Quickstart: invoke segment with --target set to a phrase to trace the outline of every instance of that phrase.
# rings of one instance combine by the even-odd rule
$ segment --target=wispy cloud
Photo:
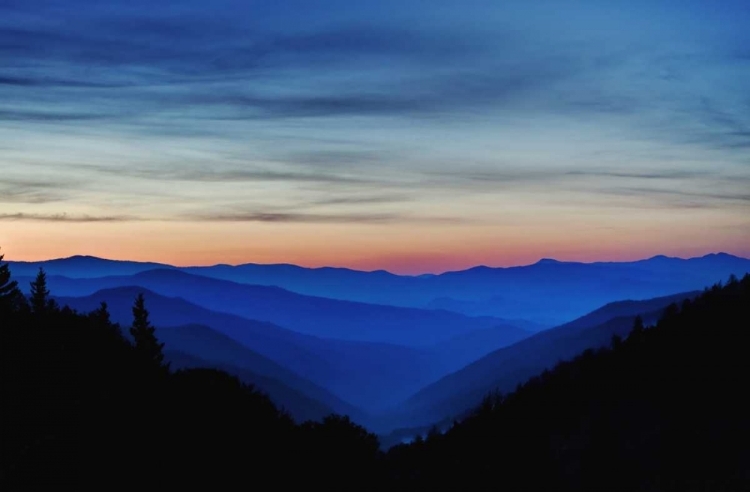
[[[734,202],[745,207],[750,206],[750,193],[745,192],[727,191],[722,193],[705,191],[706,192],[659,188],[631,187],[616,187],[607,189],[606,192],[615,195],[623,195],[643,197],[663,197],[668,199],[695,200],[701,201],[713,206],[722,206],[727,204],[722,202]]]
[[[105,119],[114,116],[100,113],[71,112],[69,111],[47,111],[25,110],[10,110],[0,108],[0,121],[12,121],[47,122],[89,121]]]
[[[600,169],[587,169],[585,170],[573,170],[561,172],[561,175],[572,177],[592,177],[615,178],[623,178],[643,180],[679,180],[702,179],[714,177],[716,174],[706,170],[688,170],[672,169],[645,171],[623,171]]]
[[[310,183],[339,184],[365,184],[372,183],[377,184],[383,182],[352,174],[339,173],[305,172],[283,171],[259,168],[255,165],[248,168],[216,168],[212,169],[207,166],[201,167],[187,165],[181,166],[163,165],[159,167],[118,167],[94,165],[79,165],[75,167],[91,170],[103,174],[123,176],[158,181],[183,181],[201,183],[271,182]]]
[[[347,196],[340,196],[310,201],[308,205],[364,205],[407,202],[412,201],[416,198],[412,195],[392,193],[388,194]]]
[[[138,220],[143,220],[143,219],[127,216],[97,216],[81,215],[55,214],[14,213],[16,214],[0,214],[0,221],[28,221],[51,222],[64,222],[83,223],[106,222],[120,222]]]
[[[73,180],[67,179],[62,179],[58,180],[34,178],[20,178],[7,176],[0,177],[0,203],[29,204],[41,204],[59,202],[63,202],[75,197],[85,186]]]
[[[27,204],[40,204],[58,202],[64,201],[67,195],[53,191],[34,188],[6,188],[0,187],[0,203]]]
[[[24,76],[0,75],[0,86],[7,86],[28,87],[32,88],[36,87],[49,88],[61,87],[74,88],[120,88],[128,86],[132,84],[127,84],[108,82],[57,78],[44,75],[40,76]]]
[[[214,213],[198,214],[183,216],[183,219],[193,221],[224,222],[258,222],[281,223],[322,223],[343,224],[347,223],[364,224],[413,223],[433,223],[456,224],[466,223],[471,220],[462,218],[423,216],[413,216],[396,213],[343,213],[339,214],[307,213],[247,212],[216,212]]]

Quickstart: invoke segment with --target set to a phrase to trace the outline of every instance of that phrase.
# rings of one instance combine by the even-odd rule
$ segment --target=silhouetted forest
[[[213,368],[172,371],[163,361],[162,345],[156,338],[142,296],[134,299],[132,325],[125,328],[111,322],[106,304],[89,313],[78,313],[52,301],[41,269],[27,299],[13,281],[7,265],[0,264],[0,398],[2,402],[0,484],[2,491],[48,490],[59,487],[74,490],[153,489],[157,487],[218,490],[237,489],[282,489],[295,486],[340,490],[741,490],[750,489],[750,405],[745,394],[750,381],[747,336],[750,301],[750,275],[708,289],[694,300],[669,307],[655,327],[646,327],[638,320],[627,339],[613,338],[611,348],[589,351],[534,378],[509,395],[490,395],[473,414],[443,434],[437,431],[412,443],[381,452],[377,437],[344,416],[332,415],[319,422],[296,423],[257,389]]]
[[[25,298],[11,278],[6,264],[0,267],[0,399],[2,403],[0,489],[6,491],[49,490],[64,486],[72,490],[107,490],[133,488],[152,490],[156,487],[200,487],[206,490],[224,490],[238,487],[251,489],[263,484],[273,484],[273,488],[316,482],[338,490],[372,475],[380,454],[377,438],[344,416],[332,415],[321,422],[297,424],[258,390],[223,372],[210,369],[194,369],[172,372],[162,363],[161,345],[155,338],[142,297],[134,299],[131,343],[110,320],[106,304],[88,314],[77,313],[50,300],[43,271],[39,272],[29,299]]]
[[[589,351],[533,378],[510,395],[489,395],[475,413],[444,434],[435,432],[411,445],[392,447],[387,460],[392,490],[486,490],[485,483],[507,490],[676,491],[727,491],[750,490],[750,400],[746,395],[750,382],[750,359],[748,355],[750,300],[750,274],[740,280],[732,277],[725,286],[715,285],[694,300],[669,306],[655,327],[645,328],[638,317],[628,338],[614,337],[610,348]]]

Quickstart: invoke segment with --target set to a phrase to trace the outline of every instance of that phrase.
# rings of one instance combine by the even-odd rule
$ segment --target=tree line
[[[750,381],[750,358],[746,355],[750,334],[750,274],[741,279],[731,275],[727,283],[713,285],[693,300],[668,306],[655,326],[645,326],[641,317],[636,317],[628,337],[614,336],[609,347],[589,350],[530,379],[510,394],[491,393],[472,414],[443,433],[434,430],[411,444],[391,448],[387,470],[393,490],[413,491],[442,490],[487,490],[487,486],[496,490],[563,491],[750,491],[750,401],[746,394]]]
[[[267,483],[279,488],[300,483],[321,483],[334,490],[343,490],[363,477],[382,475],[374,472],[382,457],[377,437],[345,416],[333,414],[318,422],[296,423],[287,412],[276,407],[262,390],[216,369],[169,370],[142,294],[134,298],[132,325],[124,328],[111,321],[106,302],[90,313],[79,313],[57,304],[51,296],[44,270],[40,270],[25,297],[0,254],[0,404],[3,410],[0,425],[0,489],[6,491],[48,490],[64,486],[76,490],[110,490],[157,487],[198,487],[221,491],[242,483],[251,488]],[[371,479],[364,489],[375,490],[376,482]]]

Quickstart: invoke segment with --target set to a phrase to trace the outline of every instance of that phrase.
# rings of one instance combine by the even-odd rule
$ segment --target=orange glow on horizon
[[[685,258],[720,252],[750,257],[750,248],[740,235],[713,242],[711,237],[692,238],[691,246],[673,246],[675,230],[668,233],[626,237],[627,241],[605,230],[590,231],[582,241],[579,236],[541,231],[484,230],[472,229],[459,234],[436,230],[369,230],[365,227],[318,230],[313,226],[279,227],[274,230],[228,231],[226,225],[185,226],[175,230],[159,230],[159,225],[135,224],[104,225],[93,228],[84,224],[51,224],[43,229],[0,231],[0,246],[6,260],[37,261],[80,255],[87,255],[116,260],[147,261],[182,266],[255,263],[262,264],[286,263],[309,267],[344,267],[367,271],[384,270],[401,274],[439,273],[465,269],[480,265],[502,267],[532,264],[542,258],[552,258],[562,261],[633,261],[661,254]],[[205,237],[221,237],[222,241],[206,244]],[[51,235],[55,241],[44,240]]]

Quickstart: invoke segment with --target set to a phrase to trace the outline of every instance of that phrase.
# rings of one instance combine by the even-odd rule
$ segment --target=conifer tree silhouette
[[[51,307],[52,303],[49,297],[50,292],[47,288],[46,278],[46,274],[41,266],[35,279],[31,284],[31,291],[30,300],[32,312],[38,314],[45,312]]]
[[[143,294],[139,293],[132,308],[133,316],[133,323],[130,329],[130,332],[134,340],[134,347],[136,351],[144,361],[157,367],[166,369],[168,366],[162,365],[164,356],[162,351],[164,344],[159,342],[154,334],[155,328],[150,324],[148,311],[145,307],[145,302]]]
[[[645,329],[644,323],[642,318],[639,314],[634,320],[633,326],[629,335],[628,339],[638,340],[642,335]]]
[[[124,340],[119,325],[112,322],[107,303],[105,302],[101,302],[100,307],[94,310],[89,313],[89,319],[93,322],[93,326],[100,330],[107,330],[119,340]]]
[[[6,309],[12,307],[15,302],[21,295],[21,293],[18,287],[17,281],[11,280],[11,273],[7,263],[2,263],[4,255],[0,253],[0,308]]]
[[[108,306],[106,302],[101,302],[100,307],[95,310],[91,312],[91,317],[101,326],[107,326],[111,324],[110,314],[108,310]]]

